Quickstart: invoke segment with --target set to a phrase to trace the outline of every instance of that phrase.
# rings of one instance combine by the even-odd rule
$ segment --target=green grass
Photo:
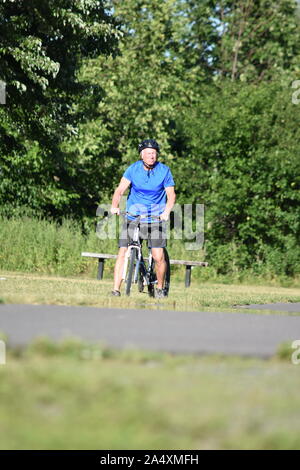
[[[112,279],[99,280],[71,278],[23,273],[1,272],[0,276],[6,279],[0,281],[0,297],[7,303],[55,304],[68,305],[86,305],[102,307],[131,308],[160,308],[180,310],[234,310],[243,311],[240,307],[234,306],[254,303],[293,302],[300,302],[300,289],[267,286],[214,284],[206,282],[202,284],[194,280],[190,288],[185,288],[183,280],[172,282],[169,298],[158,301],[152,299],[145,293],[138,293],[135,285],[131,297],[124,296],[124,289],[120,298],[111,297]],[[259,313],[268,314],[270,311],[260,311]]]
[[[40,339],[25,350],[8,350],[6,366],[0,366],[0,449],[300,449],[300,440],[298,412],[300,405],[300,396],[298,392],[300,366],[293,366],[288,358],[264,360],[215,356],[180,356],[131,350],[117,351],[101,346],[86,344],[75,339],[56,344]]]
[[[102,345],[88,344],[77,339],[69,339],[57,344],[41,338],[25,349],[8,347],[6,365],[0,365],[0,449],[300,449],[298,412],[300,404],[298,389],[300,366],[292,365],[290,344],[281,345],[276,357],[267,360],[222,356],[185,356],[127,349],[120,351]],[[135,291],[131,297],[113,298],[109,296],[112,279],[102,281],[3,271],[0,275],[0,296],[5,302],[103,306],[122,308],[155,308],[232,311],[236,304],[300,300],[300,289],[266,286],[227,285],[193,282],[189,289],[185,289],[183,281],[173,283],[169,298],[159,302]],[[9,337],[0,336],[9,346]],[[267,311],[256,311],[261,314],[271,314]]]
[[[266,360],[236,357],[177,355],[127,349],[120,351],[102,345],[88,344],[77,339],[69,339],[57,344],[41,338],[25,349],[8,347],[6,365],[0,365],[0,449],[300,449],[298,412],[300,404],[300,396],[298,392],[300,366],[291,364],[292,349],[289,344],[281,344],[276,357]],[[169,298],[158,301],[134,290],[132,297],[110,298],[112,279],[102,281],[6,271],[0,271],[0,298],[7,303],[37,303],[126,308],[162,308],[184,310],[233,311],[236,304],[300,301],[300,289],[257,285],[202,283],[194,279],[190,288],[185,289],[183,280],[173,282]],[[258,314],[276,314],[269,311],[252,311]],[[9,345],[9,339],[0,334],[0,338]]]

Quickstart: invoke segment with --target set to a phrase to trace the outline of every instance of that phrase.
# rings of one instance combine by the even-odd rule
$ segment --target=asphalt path
[[[254,356],[267,358],[275,354],[281,342],[300,340],[300,316],[293,314],[260,315],[251,313],[187,312],[163,310],[100,308],[81,306],[27,305],[0,304],[0,331],[5,333],[11,346],[22,346],[41,336],[46,336],[55,341],[74,336],[93,343],[100,343],[117,348],[137,348],[146,350],[196,354],[211,353],[231,355]],[[284,305],[293,305],[293,312],[300,312],[300,303],[296,304],[274,304],[273,309],[282,310]]]

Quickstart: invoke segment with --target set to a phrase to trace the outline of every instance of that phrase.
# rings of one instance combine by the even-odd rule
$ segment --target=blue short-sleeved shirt
[[[169,167],[161,162],[157,162],[154,168],[150,170],[144,170],[143,161],[141,160],[130,165],[124,173],[123,176],[131,182],[130,189],[127,200],[126,211],[138,215],[143,214],[160,215],[165,209],[167,198],[165,189],[166,187],[175,186],[175,184]],[[145,222],[154,222],[150,219],[145,219]]]

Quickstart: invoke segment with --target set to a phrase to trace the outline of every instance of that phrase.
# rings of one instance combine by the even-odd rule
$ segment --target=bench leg
[[[106,261],[102,258],[99,258],[98,261],[98,271],[97,278],[98,280],[102,280],[103,276],[104,266],[104,261]]]
[[[192,266],[187,265],[186,267],[185,282],[185,287],[189,287],[191,282],[191,270]]]

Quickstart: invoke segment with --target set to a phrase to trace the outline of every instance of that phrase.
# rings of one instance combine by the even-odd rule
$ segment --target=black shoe
[[[162,298],[166,297],[165,290],[163,289],[155,288],[154,297],[157,298]]]
[[[116,290],[112,290],[114,291],[111,291],[111,295],[114,296],[121,296],[121,295],[120,291]]]

